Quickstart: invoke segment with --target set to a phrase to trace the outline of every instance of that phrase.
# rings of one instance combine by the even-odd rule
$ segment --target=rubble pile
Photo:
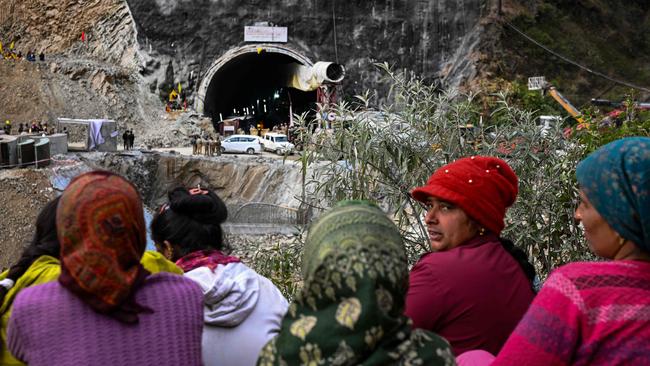
[[[209,118],[205,118],[194,112],[173,112],[163,116],[156,126],[151,126],[137,144],[150,149],[160,147],[164,148],[190,146],[190,136],[208,134],[213,135],[215,131]]]
[[[240,258],[245,263],[250,264],[256,262],[255,259],[266,252],[272,250],[278,245],[284,247],[288,246],[296,241],[296,237],[292,235],[269,234],[265,235],[238,235],[226,233],[224,237],[225,242],[232,247],[232,254]]]
[[[51,186],[47,175],[42,171],[22,169],[0,170],[0,207],[2,207],[2,223],[0,227],[0,269],[7,268],[13,260],[17,259],[25,246],[31,239],[35,230],[34,224],[36,216],[42,207],[51,199],[55,197],[55,191]]]

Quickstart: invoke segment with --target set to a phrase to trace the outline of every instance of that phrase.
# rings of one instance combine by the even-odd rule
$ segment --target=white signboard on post
[[[288,39],[288,28],[286,27],[253,26],[245,26],[244,41],[247,42],[277,42],[286,43]]]
[[[535,77],[529,77],[528,80],[528,90],[543,90],[546,85],[545,77],[543,76],[539,76]]]

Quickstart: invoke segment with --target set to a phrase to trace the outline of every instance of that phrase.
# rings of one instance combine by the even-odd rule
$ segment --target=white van
[[[221,141],[221,147],[222,153],[246,153],[251,155],[257,153],[261,153],[261,144],[260,140],[257,136],[243,135],[233,135]]]
[[[295,146],[292,143],[288,142],[288,139],[286,135],[277,133],[267,133],[261,140],[262,146],[264,150],[276,152],[278,154],[292,154]]]

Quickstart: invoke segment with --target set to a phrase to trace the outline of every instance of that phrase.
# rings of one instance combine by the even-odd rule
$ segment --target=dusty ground
[[[2,216],[0,228],[0,268],[6,268],[12,259],[17,258],[25,245],[30,241],[34,231],[34,225],[35,219],[42,206],[56,195],[51,187],[49,180],[43,172],[30,169],[14,169],[12,170],[0,170],[0,215]]]

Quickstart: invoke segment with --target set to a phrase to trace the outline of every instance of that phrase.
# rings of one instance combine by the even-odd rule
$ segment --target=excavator
[[[544,77],[532,77],[528,79],[528,90],[541,90],[543,95],[547,94],[553,98],[556,102],[562,106],[565,111],[578,122],[579,126],[586,124],[582,117],[582,113],[575,107],[571,104],[569,100],[564,97],[555,87],[546,81]]]
[[[557,102],[580,124],[585,124],[584,120],[581,116],[581,112],[575,107],[552,85],[548,84],[548,85],[544,91],[549,95]]]

